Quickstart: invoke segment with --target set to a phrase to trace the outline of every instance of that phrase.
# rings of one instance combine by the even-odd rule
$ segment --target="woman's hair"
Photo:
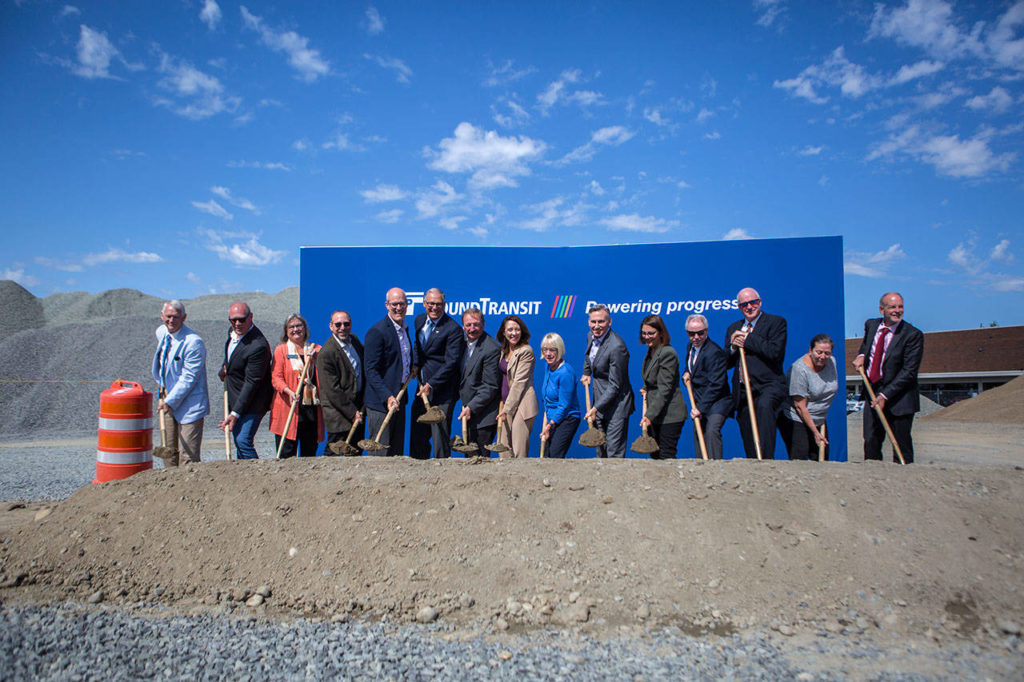
[[[501,345],[501,353],[503,356],[508,354],[511,348],[510,344],[505,337],[504,329],[508,321],[512,321],[518,324],[521,330],[520,345],[524,345],[528,343],[530,338],[530,334],[526,324],[522,319],[514,315],[508,315],[503,319],[495,337]]]
[[[820,343],[826,343],[834,348],[834,340],[828,335],[823,333],[817,335],[813,337],[810,343],[809,349],[813,350],[816,345]]]
[[[564,341],[560,335],[556,333],[548,333],[543,338],[541,342],[541,351],[546,347],[555,349],[557,354],[555,361],[556,363],[564,357],[565,349]]]
[[[652,327],[657,331],[660,345],[668,345],[671,340],[670,334],[664,322],[660,316],[651,314],[644,318],[641,324],[641,332],[639,337],[640,343],[646,343],[642,334],[642,327],[646,325]]]
[[[293,313],[287,317],[284,323],[284,328],[281,337],[281,342],[286,342],[288,339],[288,326],[293,320],[297,320],[303,324],[305,340],[309,340],[309,327],[304,317],[297,313]]]

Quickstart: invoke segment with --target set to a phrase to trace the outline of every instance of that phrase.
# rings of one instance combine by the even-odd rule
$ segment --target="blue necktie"
[[[432,319],[428,319],[422,331],[421,344],[425,346],[433,330],[434,323]]]
[[[167,334],[163,339],[160,366],[160,387],[166,389],[166,376],[167,362],[169,354],[171,342],[171,335]]]

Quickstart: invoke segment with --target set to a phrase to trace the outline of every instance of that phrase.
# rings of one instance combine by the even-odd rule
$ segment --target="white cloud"
[[[1024,2],[1018,1],[1006,11],[985,41],[992,57],[998,64],[1019,70],[1024,69],[1024,38],[1016,38],[1018,28],[1024,25]]]
[[[609,229],[617,231],[629,231],[653,233],[662,233],[678,225],[678,221],[652,217],[650,216],[644,217],[637,214],[621,214],[598,221]]]
[[[225,93],[223,86],[216,77],[203,73],[184,60],[179,60],[161,51],[158,71],[165,75],[157,84],[176,99],[172,100],[160,97],[155,99],[155,103],[166,107],[177,114],[193,120],[199,120],[225,112],[234,112],[241,102],[240,98]]]
[[[38,286],[41,282],[37,277],[26,273],[23,267],[17,265],[13,268],[6,267],[0,274],[0,279],[5,280],[12,280],[25,287]]]
[[[221,9],[215,0],[205,0],[204,5],[198,17],[208,26],[209,30],[215,30],[222,17]]]
[[[704,134],[703,137],[704,139],[713,140],[717,140],[721,138],[721,134],[717,130],[709,133]]]
[[[286,164],[279,162],[264,162],[239,160],[237,161],[229,161],[226,165],[232,168],[247,168],[273,170],[280,170],[289,172],[293,169]]]
[[[557,104],[565,105],[575,103],[583,107],[601,103],[603,98],[602,93],[580,90],[572,91],[566,86],[581,81],[581,72],[577,69],[571,69],[562,72],[559,78],[549,84],[547,88],[537,96],[538,107],[543,115],[547,115],[550,109]]]
[[[209,189],[212,193],[220,197],[234,206],[251,212],[256,215],[260,215],[261,212],[255,204],[248,199],[234,196],[228,188],[219,186],[213,186]]]
[[[923,60],[914,64],[902,66],[897,72],[889,81],[889,85],[897,85],[909,82],[913,80],[933,74],[945,68],[945,64],[940,61],[935,61]]]
[[[605,195],[606,191],[596,180],[592,180],[586,188],[593,194],[597,196]]]
[[[784,12],[786,8],[784,0],[754,0],[753,5],[755,10],[758,14],[757,25],[767,28],[771,26]]]
[[[996,291],[1003,292],[1024,292],[1024,278],[1020,277],[1005,275],[994,275],[988,278],[987,286]]]
[[[202,284],[202,280],[199,276],[192,272],[189,272],[185,275],[185,279],[191,283],[197,285]]]
[[[77,262],[63,261],[47,257],[38,256],[33,260],[37,263],[45,267],[70,272],[82,272],[84,269],[81,264]]]
[[[560,164],[588,161],[596,154],[600,146],[618,146],[635,137],[635,132],[628,129],[623,126],[608,126],[597,130],[592,133],[590,141],[573,150],[555,163]]]
[[[458,194],[451,185],[443,181],[438,181],[428,190],[422,192],[418,195],[415,205],[418,211],[418,218],[423,219],[437,216],[446,207],[462,199],[463,195]]]
[[[292,143],[291,148],[296,151],[306,151],[310,149],[311,145],[310,141],[304,138],[296,140]]]
[[[141,252],[127,252],[121,249],[115,248],[109,248],[106,252],[87,254],[81,259],[84,266],[93,266],[111,262],[146,263],[151,263],[164,261],[162,257],[156,253],[140,251]]]
[[[658,108],[645,108],[643,114],[644,118],[649,121],[660,127],[666,127],[671,125],[671,121],[663,116]]]
[[[450,216],[439,219],[439,223],[444,229],[451,230],[456,230],[461,222],[464,222],[468,217],[463,216]]]
[[[191,201],[191,203],[195,208],[207,214],[227,220],[233,220],[233,215],[214,200],[210,200],[206,202]]]
[[[828,185],[830,179],[828,175],[823,175],[819,178],[818,182],[819,186],[824,187]]]
[[[496,104],[491,104],[492,119],[500,125],[507,128],[516,127],[527,123],[530,119],[529,113],[517,102],[510,98],[503,98]],[[503,105],[508,108],[508,113],[503,113],[498,109],[498,105]]]
[[[873,253],[861,252],[846,252],[844,259],[844,273],[872,278],[882,277],[886,275],[888,264],[896,260],[901,260],[907,256],[902,249],[900,243],[894,243],[885,250]]]
[[[949,253],[947,257],[950,262],[957,266],[970,271],[975,269],[978,263],[976,258],[973,255],[973,243],[969,244],[961,242],[954,247]]]
[[[774,80],[773,87],[790,91],[792,95],[806,99],[814,103],[822,104],[828,101],[828,97],[818,94],[818,89],[827,86],[838,87],[843,95],[850,97],[857,98],[882,84],[881,80],[867,73],[863,67],[848,60],[843,46],[838,46],[821,65],[813,65],[806,68],[795,78],[782,81]]]
[[[483,238],[487,236],[488,232],[487,228],[480,226],[474,226],[476,227],[467,228],[468,232],[476,237]]]
[[[293,31],[276,32],[265,26],[261,18],[250,13],[243,4],[240,9],[245,27],[256,31],[260,34],[263,44],[275,51],[285,53],[288,57],[288,62],[298,73],[300,79],[306,82],[312,82],[330,73],[330,66],[328,61],[322,58],[318,50],[310,48],[308,38],[304,37]]]
[[[818,155],[823,151],[824,147],[822,146],[810,146],[810,145],[797,152],[800,156],[814,156]]]
[[[334,149],[340,151],[348,149],[353,151],[357,150],[358,145],[353,145],[349,139],[348,134],[342,132],[338,132],[333,135],[333,137],[321,144],[321,148],[326,149]]]
[[[1014,259],[1014,255],[1009,252],[1010,241],[1007,239],[1002,239],[999,243],[994,246],[990,254],[990,259],[997,262],[1008,263],[1012,262]]]
[[[706,108],[701,108],[695,119],[696,123],[703,124],[709,119],[714,116],[714,112]]]
[[[77,7],[69,5],[64,5],[59,15],[60,19],[69,16],[76,16],[81,14],[81,11]]]
[[[982,51],[978,36],[982,26],[977,25],[971,34],[964,33],[955,23],[952,16],[952,5],[944,0],[909,0],[902,8],[889,8],[880,3],[876,4],[868,37],[887,37],[907,45],[922,48],[934,55],[944,58],[954,58]]]
[[[723,235],[721,239],[726,241],[737,240],[752,239],[752,237],[744,228],[733,228]]]
[[[523,136],[503,137],[494,131],[486,131],[463,121],[455,128],[454,137],[441,140],[438,151],[426,147],[424,154],[434,159],[428,164],[430,168],[451,173],[472,173],[469,183],[472,189],[487,189],[502,186],[517,186],[516,177],[529,175],[530,170],[527,164],[541,156],[547,147],[543,142]]]
[[[524,206],[523,210],[534,215],[534,217],[519,222],[518,227],[539,232],[545,231],[556,225],[565,226],[573,226],[582,224],[586,221],[587,211],[592,207],[580,202],[567,206],[565,198],[559,196],[536,204]]]
[[[975,110],[990,110],[995,113],[1001,113],[1007,110],[1013,103],[1014,99],[1002,86],[995,86],[988,95],[979,95],[967,100],[966,106]]]
[[[391,210],[385,211],[378,213],[373,217],[380,222],[389,224],[397,222],[405,212],[401,209],[393,209]]]
[[[109,71],[111,60],[116,57],[121,58],[119,50],[109,41],[105,33],[91,28],[83,24],[80,28],[80,37],[77,46],[77,55],[78,63],[71,66],[72,72],[81,77],[90,79],[97,78],[114,78]]]
[[[366,201],[372,203],[396,201],[405,199],[408,194],[395,185],[379,184],[375,188],[361,191],[359,193]]]
[[[367,34],[372,36],[379,35],[385,30],[385,21],[376,8],[372,5],[367,7],[364,17],[366,22],[364,24]]]
[[[489,76],[483,80],[483,85],[487,87],[495,87],[507,85],[517,81],[535,72],[537,68],[531,67],[520,69],[515,68],[513,60],[507,60],[504,64],[499,67],[495,67],[491,64]]]
[[[983,131],[972,138],[963,140],[957,135],[931,135],[923,133],[916,124],[875,146],[868,156],[867,160],[902,155],[933,165],[940,174],[955,177],[982,177],[992,172],[1005,171],[1017,155],[1013,153],[995,154],[987,143],[993,131]]]
[[[375,62],[383,68],[393,70],[397,81],[401,83],[407,84],[411,82],[410,78],[413,74],[412,70],[401,60],[397,58],[387,58],[375,55],[367,54],[363,54],[364,58]]]
[[[221,259],[243,267],[257,267],[279,262],[286,252],[271,249],[259,242],[257,235],[249,233],[234,233],[200,228],[199,233],[206,237],[205,248],[218,255]]]

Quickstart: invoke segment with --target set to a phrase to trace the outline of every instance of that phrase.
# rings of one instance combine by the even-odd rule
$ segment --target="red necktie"
[[[875,345],[868,376],[869,382],[876,383],[880,381],[882,374],[882,364],[884,352],[886,335],[891,331],[887,327],[883,326]]]

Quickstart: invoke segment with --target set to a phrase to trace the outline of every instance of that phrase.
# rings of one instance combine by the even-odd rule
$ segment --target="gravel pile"
[[[56,607],[0,607],[0,666],[9,680],[129,680],[158,678],[198,680],[383,679],[413,680],[442,679],[563,680],[586,679],[647,680],[710,679],[777,680],[841,680],[851,677],[879,677],[891,680],[931,680],[934,676],[964,679],[1013,679],[1021,655],[982,651],[969,644],[926,653],[934,659],[931,675],[900,671],[900,659],[921,657],[920,647],[895,645],[885,648],[823,634],[812,640],[780,646],[780,638],[772,633],[724,638],[692,638],[670,627],[642,638],[600,640],[552,629],[526,638],[493,639],[440,626],[395,627],[384,624],[297,622],[269,623],[253,617],[161,616],[139,607],[136,613],[64,604]],[[1012,652],[1016,644],[1011,637],[1006,646]]]
[[[44,326],[45,322],[43,307],[39,300],[17,283],[9,280],[0,280],[0,338],[0,342],[18,332],[28,329],[34,329]]]

